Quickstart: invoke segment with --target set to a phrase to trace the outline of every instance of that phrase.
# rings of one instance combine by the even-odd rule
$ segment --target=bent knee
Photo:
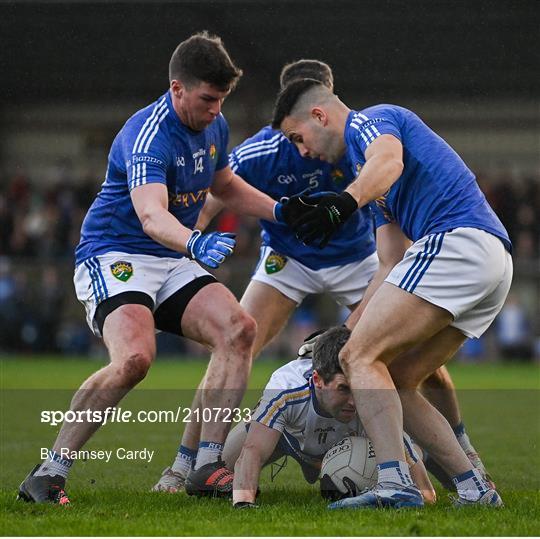
[[[123,385],[130,387],[135,385],[144,379],[153,361],[153,355],[149,353],[135,352],[130,354],[127,358],[121,365],[118,370],[118,373],[122,379]]]
[[[255,320],[246,311],[238,310],[230,317],[225,336],[225,344],[228,348],[243,349],[251,349],[255,341],[257,330],[257,325]]]
[[[436,389],[445,389],[448,385],[447,381],[447,377],[445,372],[442,367],[431,374],[422,382],[425,387]]]
[[[346,376],[352,372],[361,369],[372,366],[378,358],[367,353],[367,351],[351,346],[347,342],[340,352],[338,356],[341,368]]]

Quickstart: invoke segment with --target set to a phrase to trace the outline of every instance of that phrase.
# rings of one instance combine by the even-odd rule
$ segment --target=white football
[[[362,491],[375,485],[377,480],[375,453],[371,442],[368,438],[355,436],[344,438],[327,451],[322,462],[320,475],[321,483],[321,493],[324,497],[333,499],[358,495]]]

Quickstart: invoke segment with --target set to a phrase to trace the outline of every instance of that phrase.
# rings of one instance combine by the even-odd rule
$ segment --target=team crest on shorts
[[[114,277],[123,282],[128,281],[132,277],[133,273],[133,267],[131,263],[126,261],[118,261],[110,266],[111,271]]]
[[[280,254],[272,250],[267,257],[265,261],[265,270],[267,274],[271,274],[276,273],[283,269],[287,262],[287,258]]]

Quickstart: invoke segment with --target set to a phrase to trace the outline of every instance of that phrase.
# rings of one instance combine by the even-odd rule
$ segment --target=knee
[[[339,362],[345,376],[349,376],[352,372],[360,370],[371,365],[375,358],[372,358],[360,348],[353,348],[347,342],[341,350],[339,354]]]
[[[153,355],[149,353],[137,352],[132,352],[122,364],[118,371],[124,385],[128,387],[132,387],[134,386],[144,379],[153,361]]]
[[[351,352],[350,348],[346,344],[341,350],[338,357],[341,368],[346,376],[350,373],[351,365],[352,361]]]
[[[253,346],[256,337],[257,327],[256,321],[246,312],[242,310],[240,310],[231,315],[229,322],[229,324],[226,330],[225,343],[228,348],[233,348],[237,350],[251,350]]]
[[[427,377],[423,382],[423,386],[428,388],[435,389],[445,389],[447,386],[445,373],[441,367],[434,372]]]

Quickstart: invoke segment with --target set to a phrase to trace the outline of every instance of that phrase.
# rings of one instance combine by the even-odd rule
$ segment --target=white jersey
[[[316,399],[312,378],[313,367],[311,358],[293,360],[278,369],[273,373],[265,389],[255,412],[252,416],[255,421],[281,432],[296,456],[306,462],[320,461],[329,448],[346,436],[355,436],[363,434],[363,428],[357,415],[348,423],[341,423],[321,410]]]
[[[346,436],[366,436],[360,418],[356,415],[349,423],[343,423],[324,412],[318,404],[312,379],[313,366],[311,358],[299,358],[284,365],[273,373],[252,416],[253,420],[266,426],[282,432],[280,447],[297,460],[318,467],[327,451]],[[404,440],[406,449],[415,463],[419,456],[414,452],[410,439],[407,435]]]

